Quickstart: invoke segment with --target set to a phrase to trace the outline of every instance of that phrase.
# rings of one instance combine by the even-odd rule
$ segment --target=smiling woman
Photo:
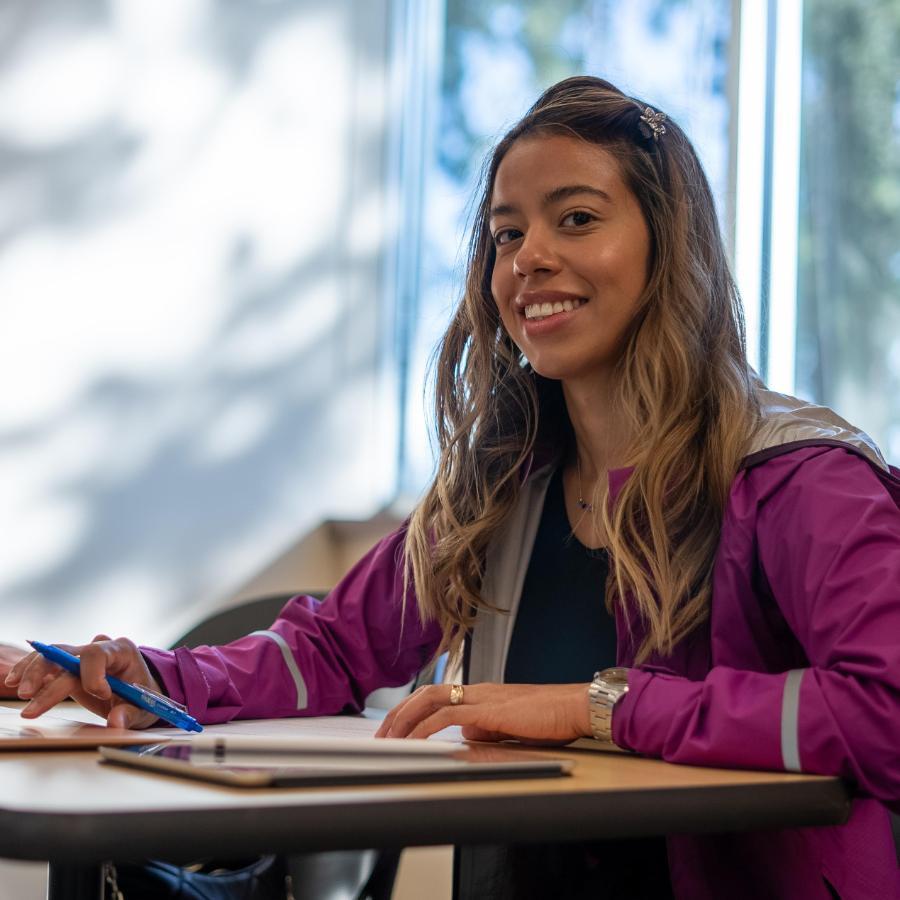
[[[403,684],[445,648],[462,663],[462,683],[422,687],[388,713],[379,735],[418,738],[457,724],[468,739],[554,743],[587,736],[676,763],[841,774],[859,789],[847,824],[836,828],[526,848],[460,848],[456,891],[459,898],[732,896],[859,900],[900,895],[888,809],[900,810],[900,645],[883,636],[900,633],[900,478],[868,437],[831,411],[767,391],[746,361],[740,305],[726,260],[709,187],[692,146],[675,121],[600,79],[579,76],[550,87],[498,145],[490,159],[473,232],[464,293],[439,349],[435,408],[440,456],[433,482],[406,525],[374,547],[323,601],[294,597],[271,627],[224,646],[167,652],[101,638],[82,649],[81,683],[33,656],[15,665],[9,678],[36,716],[70,694],[118,725],[147,725],[135,709],[106,694],[105,672],[161,688],[203,723],[258,717],[331,714],[360,707],[372,689]]]
[[[546,378],[559,379],[571,388],[577,381],[585,390],[606,391],[629,326],[639,308],[646,286],[651,241],[637,199],[626,185],[615,156],[600,146],[560,134],[519,139],[499,165],[494,185],[490,224],[497,252],[490,284],[504,327],[536,371]]]
[[[706,619],[715,551],[729,487],[758,421],[760,403],[746,358],[740,305],[725,255],[709,185],[692,145],[676,123],[600,79],[578,76],[551,87],[499,143],[491,156],[471,244],[465,296],[444,338],[438,363],[436,416],[442,451],[435,483],[413,515],[406,547],[423,612],[457,627],[445,630],[445,643],[453,650],[470,628],[481,605],[483,557],[496,529],[520,499],[515,473],[531,458],[558,462],[574,534],[588,547],[609,546],[616,595],[630,595],[646,626],[635,652],[640,663],[654,651],[668,651]],[[610,471],[634,468],[612,508],[608,503]],[[553,313],[553,303],[572,300],[572,312]]]

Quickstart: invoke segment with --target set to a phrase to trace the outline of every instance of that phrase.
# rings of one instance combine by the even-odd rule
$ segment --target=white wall
[[[289,0],[271,5],[194,0],[160,4],[90,0],[6,0],[7,47],[0,62],[0,260],[0,525],[0,639],[87,640],[100,630],[163,643],[325,516],[367,516],[390,497],[395,488],[396,416],[392,362],[392,299],[385,295],[385,255],[396,236],[385,188],[391,28],[389,0]]]

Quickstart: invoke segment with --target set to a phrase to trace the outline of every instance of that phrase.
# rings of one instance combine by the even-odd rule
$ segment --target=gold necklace
[[[594,505],[586,501],[583,496],[582,480],[580,464],[580,454],[576,453],[576,462],[578,481],[578,495],[577,504],[581,510],[592,513],[594,510]]]

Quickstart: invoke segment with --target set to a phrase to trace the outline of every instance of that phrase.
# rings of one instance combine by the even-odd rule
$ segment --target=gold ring
[[[452,684],[450,690],[450,697],[449,701],[450,705],[459,705],[463,703],[464,689],[462,684]]]

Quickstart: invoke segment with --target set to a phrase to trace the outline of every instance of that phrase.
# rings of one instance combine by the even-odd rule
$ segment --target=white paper
[[[109,728],[102,724],[89,724],[77,719],[72,719],[46,714],[36,719],[24,719],[20,713],[21,709],[2,705],[0,709],[0,750],[5,751],[91,748],[106,744],[112,745],[139,744],[146,741],[145,732],[123,729]]]
[[[392,755],[415,756],[439,756],[459,751],[462,740],[461,730],[455,726],[445,729],[428,739],[399,739],[375,738],[374,734],[380,724],[381,714],[368,712],[357,717],[352,715],[235,721],[216,725],[205,725],[203,733],[191,734],[176,728],[153,729],[151,734],[191,741],[201,747],[213,747],[217,740],[225,739],[225,745],[229,750],[376,754],[380,756]]]
[[[19,712],[24,704],[14,703],[0,708],[0,750],[5,743],[10,748],[25,748],[32,743],[77,738],[77,744],[139,743],[141,734],[147,743],[172,739],[196,741],[200,747],[214,747],[216,741],[227,737],[227,748],[242,751],[344,753],[435,757],[461,750],[461,730],[455,726],[445,729],[427,740],[376,739],[374,735],[383,717],[384,710],[367,711],[362,715],[352,715],[233,721],[215,725],[205,725],[202,733],[193,733],[174,727],[150,728],[139,732],[105,728],[102,719],[75,704],[62,704],[34,721],[21,719]],[[29,745],[22,743],[26,737],[30,739]]]

